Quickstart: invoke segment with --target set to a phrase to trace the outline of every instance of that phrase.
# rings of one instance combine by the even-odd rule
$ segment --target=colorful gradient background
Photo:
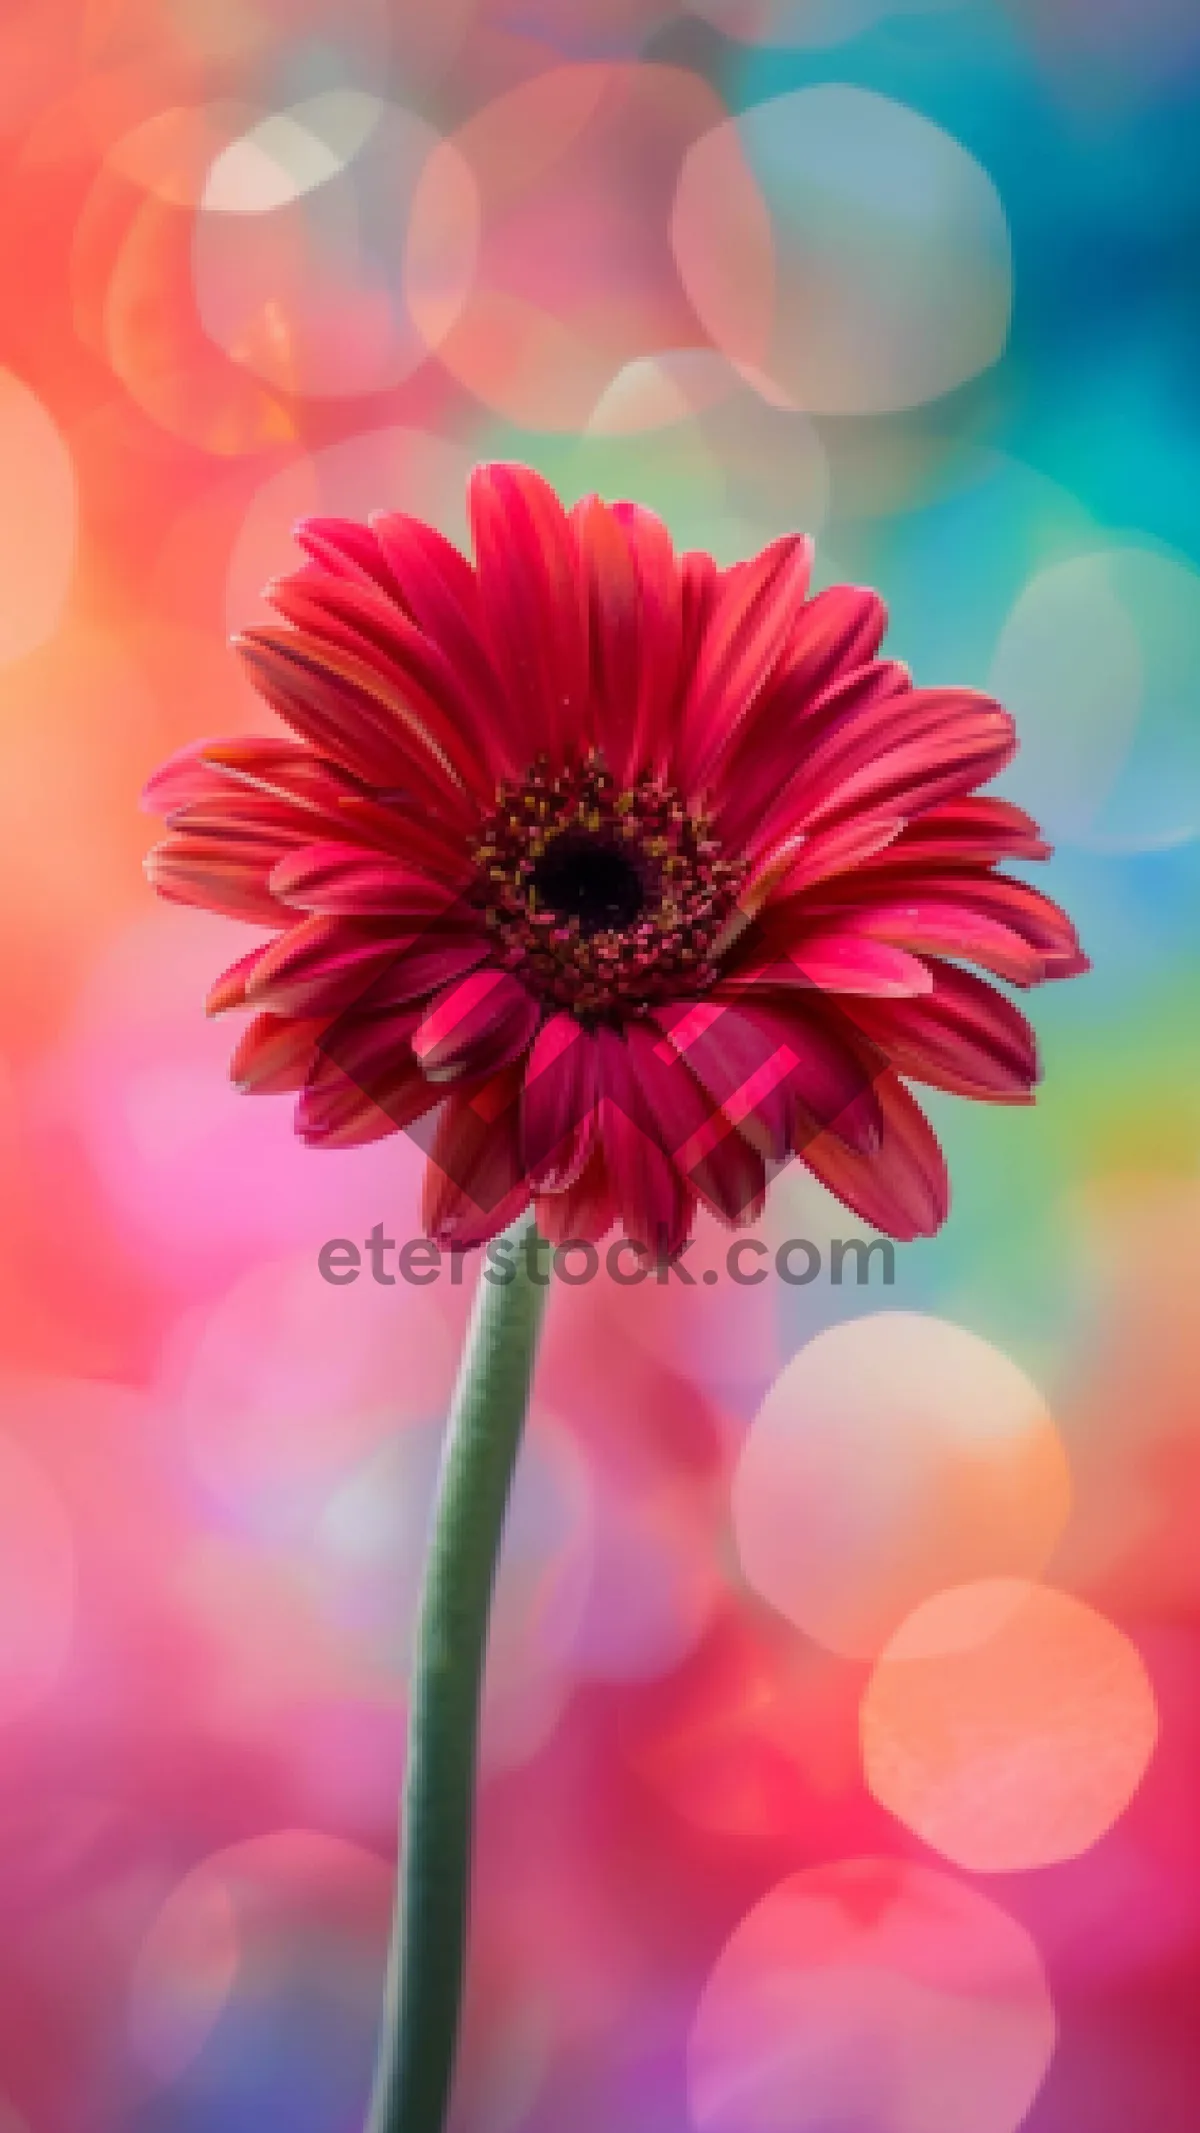
[[[575,493],[634,494],[726,561],[799,524],[818,535],[819,578],[873,581],[891,604],[890,648],[926,682],[992,686],[1015,710],[1026,745],[1009,782],[1059,842],[1045,882],[1078,919],[1095,973],[1035,999],[1047,1077],[1034,1112],[933,1101],[953,1162],[956,1207],[940,1239],[898,1251],[895,1286],[557,1288],[503,1564],[487,1697],[474,1945],[455,2133],[1193,2133],[1200,2093],[1200,1548],[1200,1176],[1200,425],[1197,398],[1200,26],[1186,0],[330,0],[8,0],[0,15],[0,904],[4,1004],[0,1122],[0,2128],[11,2133],[357,2133],[367,2086],[389,1903],[409,1635],[433,1470],[469,1289],[324,1285],[315,1254],[329,1236],[414,1235],[419,1156],[405,1139],[330,1157],[293,1142],[287,1104],[236,1097],[202,991],[249,936],[148,894],[137,792],[156,761],[194,736],[269,724],[225,650],[306,513],[406,506],[461,534],[464,472],[478,457],[525,457]],[[855,1224],[792,1173],[776,1188],[763,1236],[829,1241]]]

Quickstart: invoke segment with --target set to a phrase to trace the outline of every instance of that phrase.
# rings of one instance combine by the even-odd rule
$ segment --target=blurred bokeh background
[[[292,555],[298,515],[403,506],[462,536],[464,473],[478,457],[524,457],[573,494],[633,494],[726,561],[797,525],[818,536],[819,578],[873,581],[891,605],[890,649],[928,682],[991,686],[1017,713],[1025,748],[1008,781],[1058,842],[1045,883],[1077,917],[1095,973],[1034,1001],[1048,1071],[1035,1112],[932,1102],[955,1172],[955,1212],[939,1240],[898,1251],[895,1284],[557,1290],[505,1555],[489,1680],[471,1986],[454,2133],[1194,2133],[1200,2082],[1200,1549],[1200,990],[1200,18],[1188,0],[6,0],[0,12],[0,1171],[0,2130],[23,2133],[358,2133],[387,1925],[414,1584],[467,1289],[324,1285],[315,1266],[326,1237],[415,1234],[419,1154],[403,1139],[332,1157],[293,1142],[287,1105],[235,1097],[201,996],[239,942],[229,922],[155,905],[142,879],[144,776],[186,739],[265,724],[224,645]],[[792,1173],[778,1184],[763,1234],[827,1241],[855,1225]]]

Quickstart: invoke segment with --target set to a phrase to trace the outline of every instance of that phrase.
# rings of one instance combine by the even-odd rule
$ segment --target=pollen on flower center
[[[639,1013],[659,1001],[704,989],[715,977],[714,947],[745,872],[744,864],[724,859],[705,817],[689,811],[678,790],[648,775],[622,788],[594,750],[585,761],[554,774],[541,758],[520,783],[501,786],[475,849],[480,900],[498,939],[499,958],[548,998],[587,1019]]]

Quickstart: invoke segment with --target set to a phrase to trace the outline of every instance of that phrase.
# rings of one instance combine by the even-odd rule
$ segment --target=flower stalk
[[[458,2033],[464,1969],[478,1725],[489,1613],[505,1513],[527,1408],[547,1287],[531,1278],[533,1218],[525,1214],[508,1233],[516,1255],[507,1281],[480,1279],[445,1439],[420,1605],[412,1675],[396,1901],[378,2056],[366,2133],[441,2133],[448,2107]]]

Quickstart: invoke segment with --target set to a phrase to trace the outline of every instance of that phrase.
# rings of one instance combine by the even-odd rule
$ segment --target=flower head
[[[298,1132],[313,1145],[346,1146],[408,1128],[429,1150],[424,1221],[443,1244],[481,1243],[531,1202],[548,1237],[598,1239],[615,1223],[649,1249],[676,1249],[702,1203],[732,1224],[757,1216],[772,1172],[795,1156],[865,1220],[901,1239],[935,1232],[949,1208],[945,1161],[908,1081],[994,1102],[1028,1102],[1039,1071],[1030,1025],[968,962],[1021,988],[1087,968],[1068,917],[999,863],[1048,856],[1034,821],[1010,802],[976,795],[1015,752],[1013,722],[997,703],[968,689],[915,689],[905,667],[878,657],[887,617],[875,592],[846,585],[808,596],[811,542],[790,536],[724,571],[703,553],[676,554],[664,524],[642,507],[587,498],[567,512],[544,480],[516,465],[477,468],[469,489],[475,565],[426,524],[400,513],[300,524],[306,564],[268,589],[283,625],[249,629],[234,641],[262,693],[292,732],[189,746],[155,774],[145,799],[170,825],[147,865],[160,892],[274,929],[216,983],[209,1010],[253,1009],[231,1070],[246,1091],[299,1090]]]

